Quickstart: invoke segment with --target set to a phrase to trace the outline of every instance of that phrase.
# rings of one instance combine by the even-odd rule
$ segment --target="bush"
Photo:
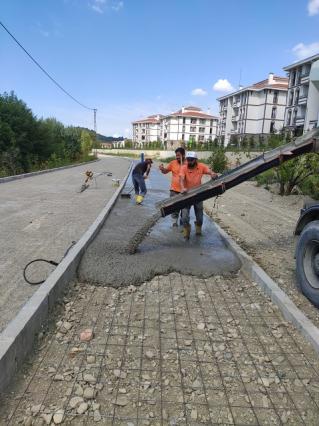
[[[264,189],[269,189],[269,185],[273,184],[277,182],[277,179],[275,171],[272,169],[270,170],[268,170],[261,174],[257,176],[256,177],[255,179],[257,183],[257,186],[263,186],[266,188]]]
[[[212,169],[213,170],[217,173],[222,173],[227,170],[227,162],[228,162],[226,154],[224,149],[223,148],[219,148],[211,154],[211,155],[207,160],[208,163]]]

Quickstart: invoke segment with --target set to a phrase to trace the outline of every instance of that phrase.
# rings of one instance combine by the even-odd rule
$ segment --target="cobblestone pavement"
[[[118,290],[107,287],[98,287],[77,283],[64,301],[58,320],[44,336],[40,336],[39,345],[34,355],[0,404],[0,424],[44,425],[49,424],[90,425],[198,425],[202,424],[245,425],[318,425],[319,411],[319,358],[312,348],[294,328],[283,319],[278,309],[262,294],[257,286],[239,275],[221,276],[203,279],[173,273],[166,276],[159,276],[139,287],[132,286]],[[80,333],[86,329],[93,330],[93,339],[87,342],[80,341]]]

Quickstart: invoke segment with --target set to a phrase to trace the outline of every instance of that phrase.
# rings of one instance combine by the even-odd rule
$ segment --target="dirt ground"
[[[206,205],[206,212],[212,216],[239,244],[277,283],[289,296],[293,301],[313,322],[318,327],[319,325],[319,311],[296,289],[295,266],[295,261],[294,257],[295,243],[293,234],[305,197],[301,195],[280,196],[261,187],[257,187],[254,182],[246,182],[230,190],[217,199],[207,200]]]

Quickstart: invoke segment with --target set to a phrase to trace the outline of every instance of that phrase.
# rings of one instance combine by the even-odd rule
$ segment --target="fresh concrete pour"
[[[195,236],[193,228],[190,241],[185,241],[181,232],[181,227],[172,229],[170,217],[161,218],[155,207],[155,203],[167,197],[169,192],[169,180],[158,171],[154,167],[147,182],[148,191],[142,206],[136,206],[134,199],[119,198],[100,232],[83,256],[78,273],[80,281],[115,287],[141,284],[157,275],[164,275],[172,272],[176,272],[201,277],[234,272],[240,270],[241,264],[236,255],[227,248],[210,218],[205,215],[203,229],[203,236]],[[129,178],[128,184],[132,183]]]

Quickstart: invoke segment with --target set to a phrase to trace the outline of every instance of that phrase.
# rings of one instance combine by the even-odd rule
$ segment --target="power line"
[[[29,57],[41,70],[55,85],[74,101],[84,108],[90,110],[96,111],[96,109],[95,108],[91,108],[83,104],[74,97],[68,92],[52,77],[49,74],[32,56],[12,34],[0,20],[0,24],[4,29],[12,38],[19,46]]]

